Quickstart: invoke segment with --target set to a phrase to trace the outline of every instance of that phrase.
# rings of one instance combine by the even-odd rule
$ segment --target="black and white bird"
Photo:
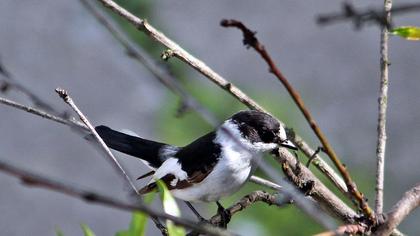
[[[232,194],[240,189],[251,176],[263,154],[281,146],[296,149],[295,145],[288,140],[284,127],[273,117],[265,113],[257,111],[240,111],[224,122],[215,130],[201,137],[184,147],[180,147],[148,140],[113,130],[105,126],[95,127],[98,133],[109,147],[116,150],[143,160],[153,171],[139,178],[153,175],[151,181],[138,192],[142,194],[153,191],[157,187],[156,180],[162,180],[176,198],[189,202],[209,202],[216,201],[220,205],[217,201],[221,198]]]

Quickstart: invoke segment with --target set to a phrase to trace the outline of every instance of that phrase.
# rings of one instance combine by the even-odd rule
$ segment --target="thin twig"
[[[386,143],[387,138],[386,129],[386,116],[388,100],[389,70],[389,64],[390,66],[388,51],[388,45],[389,31],[387,25],[382,26],[381,34],[380,51],[380,68],[381,72],[380,79],[380,89],[378,101],[378,114],[377,137],[377,146],[376,151],[377,161],[376,184],[376,188],[375,211],[377,215],[382,214],[383,210],[383,202],[384,180],[385,159]],[[384,8],[386,16],[386,22],[391,22],[391,16],[392,0],[384,0]]]
[[[317,154],[313,160],[312,159],[312,164],[316,166],[318,170],[320,170],[323,174],[327,176],[330,181],[345,195],[349,194],[348,193],[347,187],[344,181],[338,173],[325,161]],[[306,143],[299,137],[295,136],[294,138],[294,142],[299,148],[307,157],[311,157],[315,151]]]
[[[342,221],[347,224],[353,224],[358,220],[358,216],[354,210],[349,207],[340,199],[333,193],[308,169],[303,165],[301,163],[297,162],[295,156],[293,155],[284,148],[280,148],[276,154],[275,152],[275,159],[285,168],[290,168],[290,171],[285,171],[286,176],[293,182],[295,186],[297,186],[301,188],[319,204],[322,208]]]
[[[90,130],[82,123],[73,119],[65,119],[61,117],[59,117],[45,111],[35,108],[23,105],[14,101],[1,97],[0,98],[0,103],[13,107],[18,109],[41,117],[47,119],[54,121],[58,123],[76,127],[82,129],[86,131]]]
[[[284,180],[275,169],[263,161],[259,162],[259,168],[262,170],[274,181],[282,185],[282,194],[287,198],[293,200],[294,204],[304,211],[305,213],[325,228],[331,230],[335,228],[336,226],[335,220],[330,216],[325,213],[326,209],[319,208],[320,202],[310,201],[298,188],[294,185],[288,181]],[[289,151],[286,152],[291,155]],[[344,205],[346,204],[340,202]]]
[[[357,235],[366,233],[367,227],[356,224],[351,224],[349,225],[345,225],[339,226],[336,230],[332,231],[325,232],[313,235],[316,236],[328,236],[347,235]]]
[[[377,230],[372,234],[378,236],[389,235],[410,213],[410,212],[420,206],[420,183],[417,183],[417,185],[405,193],[403,197],[393,206],[391,210],[387,213],[385,222],[379,226]]]
[[[75,111],[82,121],[89,129],[102,148],[110,159],[113,166],[117,171],[119,173],[123,175],[123,176],[127,181],[135,193],[139,194],[134,184],[131,179],[127,174],[118,161],[113,155],[109,148],[107,147],[105,143],[99,135],[86,117],[75,104],[72,99],[68,94],[68,92],[62,89],[58,88],[55,90],[60,97]]]
[[[2,75],[4,79],[3,80],[4,84],[2,86],[2,92],[6,91],[11,88],[24,94],[32,101],[34,105],[58,116],[59,112],[54,109],[53,106],[33,92],[27,87],[14,78],[14,77],[6,68],[3,64],[1,60],[0,61],[0,75]]]
[[[95,203],[114,208],[126,211],[140,211],[152,216],[173,221],[174,223],[200,232],[205,234],[217,236],[223,236],[232,235],[230,232],[208,225],[201,224],[185,219],[177,217],[155,210],[148,206],[141,203],[132,204],[112,197],[89,190],[85,190],[74,185],[39,175],[19,167],[0,160],[0,171],[21,179],[27,185],[35,187],[41,187],[86,201],[90,203]]]
[[[232,216],[248,207],[257,202],[263,202],[269,205],[274,205],[280,207],[282,207],[291,202],[289,201],[282,201],[285,199],[279,199],[279,196],[274,195],[266,192],[265,191],[257,190],[243,197],[237,202],[233,204],[233,205],[226,209],[229,213]],[[216,225],[220,223],[222,219],[220,214],[216,214],[209,220],[211,224]]]
[[[256,176],[251,176],[249,180],[254,183],[259,185],[264,186],[277,191],[281,191],[282,189],[283,188],[279,185],[263,178]]]
[[[390,27],[392,24],[392,22],[387,20],[387,11],[382,9],[369,8],[362,10],[356,10],[352,4],[348,2],[345,2],[342,7],[342,11],[338,13],[326,14],[322,14],[318,16],[316,20],[319,25],[326,25],[341,22],[348,21],[352,21],[357,29],[361,28],[364,24],[372,22],[377,24],[381,26],[386,26]],[[396,6],[391,9],[391,13],[395,16],[396,15],[400,15],[412,12],[416,12],[420,11],[420,3],[406,3],[404,4],[400,4]]]
[[[269,67],[269,71],[274,74],[277,78],[285,87],[302,113],[312,129],[322,144],[324,151],[330,158],[344,179],[347,188],[355,200],[358,200],[359,206],[370,220],[374,221],[375,217],[374,213],[367,203],[363,194],[357,188],[357,186],[351,177],[345,166],[341,163],[340,159],[330,144],[313,117],[305,105],[299,94],[291,85],[286,78],[281,72],[279,68],[278,68],[265,48],[258,40],[255,36],[255,32],[248,29],[242,22],[235,20],[222,20],[221,25],[225,27],[235,27],[241,30],[243,34],[243,43],[248,47],[254,48],[266,62]]]
[[[191,95],[179,84],[177,79],[171,75],[168,71],[158,66],[158,62],[153,59],[145,52],[128,38],[112,21],[106,14],[102,12],[89,0],[80,0],[83,6],[97,19],[99,23],[103,25],[124,48],[130,58],[134,58],[138,62],[144,66],[159,82],[175,94],[181,98],[181,107],[188,109],[186,110],[192,109],[200,113],[202,118],[210,124],[214,126],[218,125],[219,121]],[[185,113],[185,109],[182,109]]]

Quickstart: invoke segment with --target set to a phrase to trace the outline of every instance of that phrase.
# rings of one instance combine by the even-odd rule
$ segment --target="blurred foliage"
[[[420,40],[420,27],[410,26],[401,26],[403,27],[398,27],[391,30],[391,34],[399,36],[404,38],[408,40]]]
[[[180,217],[181,215],[180,209],[179,209],[177,204],[174,198],[167,187],[163,181],[159,180],[157,180],[157,184],[161,198],[164,210],[167,214],[174,216]],[[180,226],[176,226],[171,220],[166,220],[166,226],[168,230],[168,236],[185,236],[186,232],[184,228]]]
[[[81,227],[83,231],[84,235],[85,236],[95,236],[94,232],[90,229],[88,225],[84,224],[81,224]]]
[[[56,232],[56,236],[64,236],[64,234],[60,228],[58,227],[56,227],[55,234]]]

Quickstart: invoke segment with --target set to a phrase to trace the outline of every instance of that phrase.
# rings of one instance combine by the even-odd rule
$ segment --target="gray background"
[[[267,73],[265,63],[252,51],[243,48],[239,31],[222,29],[218,24],[222,18],[234,18],[242,20],[258,32],[258,37],[266,46],[291,82],[301,93],[304,100],[337,151],[355,174],[364,172],[370,184],[374,181],[378,82],[379,76],[379,29],[374,26],[355,32],[349,23],[320,28],[313,22],[318,13],[334,12],[340,9],[340,3],[336,1],[233,1],[168,1],[158,0],[153,15],[158,24],[164,26],[166,34],[228,79],[242,87],[257,85],[276,93],[286,93],[281,85]],[[156,112],[165,100],[167,91],[143,68],[125,56],[119,45],[87,12],[77,1],[53,0],[2,0],[0,4],[0,53],[2,61],[15,77],[60,109],[67,109],[53,91],[58,85],[67,89],[94,123],[104,123],[117,128],[130,128],[145,137],[156,138],[155,126]],[[77,135],[65,127],[2,105],[0,109],[0,158],[55,178],[71,182],[119,197],[125,197],[123,182],[98,152]],[[405,191],[419,181],[420,109],[417,95],[420,88],[420,44],[393,37],[390,42],[391,60],[386,181],[385,186],[385,209],[389,208]],[[81,235],[79,224],[86,223],[99,235],[110,235],[128,225],[130,214],[100,206],[88,204],[66,196],[39,189],[23,187],[16,179],[0,174],[0,235],[53,235],[56,225],[68,235]],[[417,211],[400,226],[401,231],[414,234],[419,232],[417,224],[420,216]],[[418,13],[394,19],[397,25],[419,25],[420,17]],[[134,177],[143,170],[142,164],[132,159],[124,159],[124,164]],[[298,118],[291,126],[302,132],[309,128]],[[18,101],[29,103],[21,94],[10,92],[7,96]],[[379,6],[377,1],[356,1],[357,6]],[[200,75],[191,71],[189,80],[204,79]],[[294,108],[283,112],[291,112],[300,118],[298,110]],[[313,144],[317,145],[313,136]]]

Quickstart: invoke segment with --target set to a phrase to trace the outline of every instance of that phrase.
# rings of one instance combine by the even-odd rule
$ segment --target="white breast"
[[[188,188],[176,190],[171,190],[174,196],[185,201],[216,201],[225,196],[232,194],[240,189],[251,175],[264,151],[270,147],[261,147],[261,144],[256,144],[254,145],[245,140],[241,135],[235,124],[228,122],[223,123],[224,130],[218,130],[216,136],[215,142],[221,145],[221,149],[222,153],[221,157],[211,173],[200,183],[194,185]]]

